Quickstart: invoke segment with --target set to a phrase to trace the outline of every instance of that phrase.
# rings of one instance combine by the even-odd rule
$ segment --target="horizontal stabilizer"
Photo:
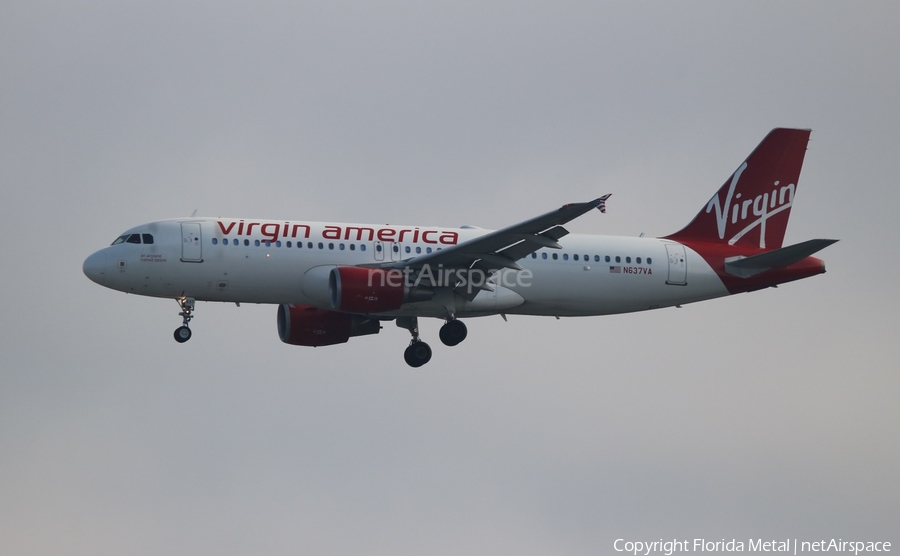
[[[745,278],[753,276],[769,270],[787,267],[798,262],[838,241],[830,239],[814,239],[794,245],[748,257],[733,257],[725,260],[725,269],[728,274]]]

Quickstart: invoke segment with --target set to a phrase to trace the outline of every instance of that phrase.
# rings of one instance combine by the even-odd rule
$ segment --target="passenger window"
[[[646,261],[648,265],[652,264],[652,260],[649,256],[646,260]]]
[[[281,241],[279,240],[280,241],[276,241],[276,247],[281,247],[282,245]]]
[[[144,244],[153,244],[154,242],[153,236],[150,234],[142,234],[142,239]]]
[[[265,240],[265,242],[264,242],[266,247],[270,247],[271,245],[271,241],[267,240]]]
[[[365,244],[361,244],[363,245],[360,245],[360,250],[362,251],[366,251],[366,249],[367,249]]]
[[[356,247],[355,244],[350,244],[349,247],[351,251],[354,251]]]
[[[636,263],[639,264],[641,264],[641,257],[637,257],[636,259]]]
[[[563,260],[568,260],[569,257],[568,254],[563,254]]]
[[[610,256],[605,256],[605,262],[609,263],[611,261]]]
[[[245,239],[244,241],[244,245],[247,246],[251,245],[250,244],[248,239]]]
[[[140,244],[141,242],[140,235],[138,234],[132,234],[127,238],[126,243],[136,244]]]
[[[422,250],[421,251],[421,247],[417,246],[416,249],[416,253],[419,254],[420,254]]]
[[[328,246],[329,250],[333,250],[334,249],[334,245],[333,243],[329,243]]]
[[[382,245],[380,244],[376,244],[376,250],[377,252],[381,252],[382,250]]]
[[[537,253],[532,253],[531,255],[533,259],[536,259],[537,257]]]
[[[574,254],[573,256],[573,260],[577,261],[579,260],[579,256],[578,254]]]
[[[320,249],[320,250],[324,248],[324,246],[322,242],[319,242],[318,245],[318,249]]]
[[[286,243],[286,247],[290,248],[292,247],[292,243],[291,241],[287,241]]]
[[[218,242],[217,238],[212,238],[212,244],[217,246]]]
[[[254,245],[258,247],[259,245],[260,247],[260,240],[255,240],[254,243]]]
[[[541,256],[542,254],[542,259],[547,259],[547,253],[542,253]]]
[[[559,254],[556,253],[552,254],[553,261],[554,260],[558,260],[558,255]]]
[[[631,257],[629,256],[627,257],[626,258],[626,263],[631,263]]]
[[[619,263],[621,262],[621,258],[620,256],[616,256],[615,258],[615,262]]]
[[[595,255],[594,257],[594,261],[599,263],[600,259],[599,255]]]
[[[341,243],[340,245],[339,243],[339,249],[341,250],[345,250],[345,244]]]
[[[308,242],[307,247],[307,248],[312,249],[313,247],[313,242]]]
[[[411,248],[410,246],[406,246],[405,248],[405,252],[407,253],[411,253]]]
[[[229,240],[226,238],[225,237],[222,241],[223,245],[227,245],[229,244]]]
[[[426,253],[430,254],[432,252],[432,248],[431,247],[427,247],[426,249]]]

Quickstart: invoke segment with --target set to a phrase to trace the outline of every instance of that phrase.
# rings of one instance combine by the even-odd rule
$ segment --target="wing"
[[[569,233],[562,225],[571,221],[595,208],[605,213],[605,202],[612,194],[608,194],[589,202],[567,204],[558,209],[528,220],[432,253],[401,261],[384,264],[383,268],[409,269],[418,270],[428,266],[449,269],[479,269],[489,274],[504,268],[521,270],[522,268],[516,261],[542,248],[561,248],[558,240]]]

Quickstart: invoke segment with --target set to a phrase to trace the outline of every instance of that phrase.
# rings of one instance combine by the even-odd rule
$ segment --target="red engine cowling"
[[[410,290],[405,287],[403,274],[400,270],[357,267],[337,267],[332,270],[329,277],[329,286],[332,308],[345,312],[360,313],[377,313],[398,309],[409,296],[404,293]]]
[[[320,309],[311,306],[279,305],[277,316],[278,331],[280,339],[287,344],[317,347],[348,342],[349,337],[378,333],[381,327],[379,321],[359,316]]]

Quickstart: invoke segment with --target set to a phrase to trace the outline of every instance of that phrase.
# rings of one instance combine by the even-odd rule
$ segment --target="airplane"
[[[656,238],[570,234],[563,225],[595,209],[605,212],[609,194],[589,202],[574,203],[496,231],[472,227],[411,226],[233,218],[191,217],[155,221],[126,230],[110,245],[88,256],[82,272],[95,283],[121,292],[177,300],[183,321],[173,335],[179,344],[190,340],[195,301],[276,304],[278,337],[287,344],[316,347],[345,343],[352,337],[377,334],[388,320],[409,331],[412,338],[403,355],[408,365],[419,368],[431,359],[432,350],[419,336],[418,318],[429,317],[445,320],[438,336],[444,345],[457,346],[468,336],[463,318],[494,315],[537,315],[559,317],[607,315],[671,307],[770,287],[826,272],[823,260],[810,256],[838,240],[816,239],[782,247],[810,134],[808,129],[773,129],[686,226],[672,235]]]

